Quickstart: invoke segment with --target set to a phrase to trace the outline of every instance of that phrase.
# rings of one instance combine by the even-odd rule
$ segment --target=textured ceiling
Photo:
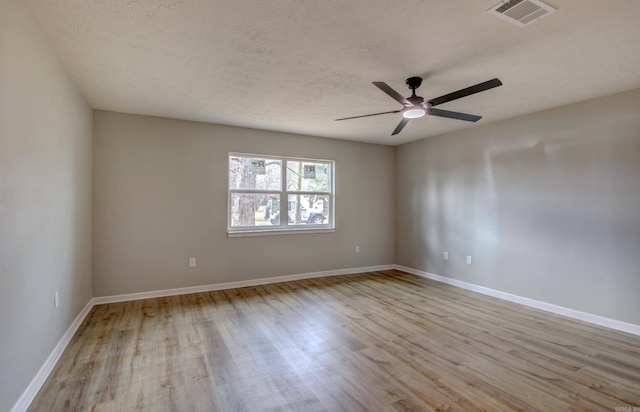
[[[640,87],[640,0],[547,0],[558,11],[528,27],[518,28],[485,12],[499,0],[414,1],[364,0],[234,0],[21,0],[92,107],[96,109],[159,116],[393,145],[468,127],[475,124],[430,116],[410,122],[398,136],[389,136],[401,118],[401,113],[339,122],[333,119],[398,109],[400,105],[370,83],[382,80],[405,96],[411,95],[403,80],[413,75],[426,78],[417,93],[427,100],[498,76],[504,86],[438,106],[443,109],[482,115],[481,124],[617,92]]]

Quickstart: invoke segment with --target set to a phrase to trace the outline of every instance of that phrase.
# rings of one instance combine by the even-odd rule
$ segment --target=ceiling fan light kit
[[[448,118],[472,122],[476,122],[481,119],[481,116],[432,108],[435,106],[454,100],[497,87],[502,85],[502,82],[497,78],[447,94],[425,102],[423,98],[416,95],[415,90],[420,87],[422,81],[422,77],[409,77],[405,82],[408,88],[412,90],[412,95],[406,98],[385,83],[383,82],[373,82],[373,84],[392,98],[403,105],[403,109],[344,118],[336,119],[336,121],[347,120],[402,112],[403,117],[391,135],[397,135],[411,119],[416,119],[428,115]]]
[[[426,110],[422,108],[418,108],[414,107],[413,108],[409,108],[404,111],[403,113],[403,117],[409,119],[413,119],[422,117],[426,114]]]

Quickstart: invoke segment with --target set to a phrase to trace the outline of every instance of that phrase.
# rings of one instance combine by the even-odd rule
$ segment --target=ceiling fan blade
[[[335,119],[335,121],[347,120],[352,119],[367,117],[380,115],[394,113],[398,113],[402,111],[403,110],[396,110],[392,111],[385,112],[370,114],[350,117]]]
[[[383,82],[371,82],[381,90],[404,106],[408,106],[410,107],[414,105],[411,103],[404,97],[385,83]]]
[[[434,106],[438,105],[454,100],[497,87],[502,85],[502,83],[499,79],[495,78],[494,79],[465,88],[430,100],[427,102],[430,106]]]
[[[467,121],[472,122],[476,122],[482,118],[481,116],[474,115],[451,111],[438,109],[434,108],[431,108],[426,112],[430,115],[449,118],[454,119]]]
[[[402,119],[395,129],[391,134],[392,136],[397,134],[400,133],[400,132],[409,121],[411,119],[405,118],[403,117]]]

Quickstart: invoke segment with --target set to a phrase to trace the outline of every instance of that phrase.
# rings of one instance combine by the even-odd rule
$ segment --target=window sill
[[[335,232],[335,228],[303,228],[299,229],[288,229],[266,230],[257,230],[235,231],[227,233],[227,237],[231,238],[236,237],[268,236],[281,235],[315,234],[320,233],[331,233]]]

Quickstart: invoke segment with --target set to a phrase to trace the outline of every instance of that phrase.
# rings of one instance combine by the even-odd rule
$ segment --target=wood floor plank
[[[322,278],[94,306],[74,336],[29,409],[35,411],[377,411],[482,410],[614,410],[626,407],[640,407],[640,337],[555,315],[394,270]]]

